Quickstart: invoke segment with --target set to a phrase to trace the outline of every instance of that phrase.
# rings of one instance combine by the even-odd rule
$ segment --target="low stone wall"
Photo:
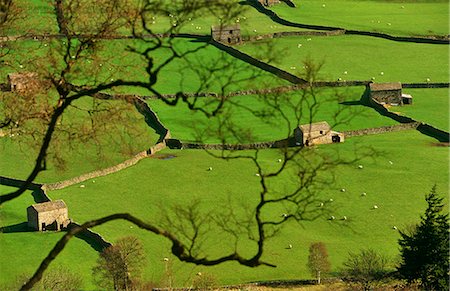
[[[269,64],[261,61],[252,57],[251,56],[233,48],[217,42],[212,39],[209,43],[221,50],[226,52],[232,56],[250,64],[258,68],[271,73],[294,84],[302,84],[307,83],[307,81],[287,72]]]
[[[432,83],[426,82],[428,83],[402,83],[402,88],[449,88],[450,86],[450,84],[448,83]]]
[[[85,241],[94,249],[99,252],[101,252],[106,248],[107,248],[113,245],[112,244],[104,239],[101,235],[89,229],[86,229],[77,234],[76,237],[81,239]],[[76,227],[80,227],[80,225],[79,224],[75,222],[71,222],[68,227],[69,230]]]
[[[357,136],[367,135],[380,134],[388,132],[407,130],[416,129],[422,123],[418,122],[410,122],[412,123],[400,124],[391,126],[387,126],[374,128],[369,128],[356,130],[346,131],[343,132],[346,138]]]

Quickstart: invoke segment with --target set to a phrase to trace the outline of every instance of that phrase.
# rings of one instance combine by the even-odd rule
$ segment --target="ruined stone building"
[[[278,0],[258,0],[258,2],[262,4],[264,6],[269,6],[280,3],[282,1]]]
[[[328,144],[333,143],[344,142],[344,134],[334,131],[332,131],[330,125],[325,121],[314,123],[309,124],[301,125],[294,130],[294,134],[295,140],[297,145],[303,145],[308,146],[320,144]]]
[[[68,217],[68,210],[66,204],[61,199],[53,201],[35,204],[27,208],[28,225],[29,227],[39,231],[52,230],[56,231],[67,228],[68,224],[70,223],[70,219]]]
[[[20,94],[24,94],[35,91],[39,88],[40,84],[38,80],[38,76],[36,73],[30,72],[24,72],[22,73],[12,73],[8,74],[7,79],[7,85],[8,87],[11,92],[15,92]]]
[[[215,41],[230,45],[237,44],[241,43],[241,33],[240,26],[241,25],[238,24],[234,25],[228,25],[212,26],[211,29],[211,35],[212,37]]]

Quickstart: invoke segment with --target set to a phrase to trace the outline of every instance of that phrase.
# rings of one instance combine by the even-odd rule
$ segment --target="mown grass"
[[[397,107],[391,107],[390,110],[395,112],[399,112],[402,114],[422,122],[427,123],[442,130],[449,131],[450,127],[449,122],[450,122],[449,115],[449,95],[448,89],[443,88],[439,89],[403,89],[404,92],[413,96],[413,105],[408,105]]]
[[[413,131],[348,139],[343,145],[320,146],[317,150],[333,153],[337,149],[340,155],[347,157],[351,156],[357,144],[370,145],[383,153],[379,156],[365,157],[360,163],[365,167],[359,170],[357,165],[339,166],[336,172],[336,184],[330,188],[321,190],[319,195],[323,200],[333,199],[335,221],[329,221],[326,217],[313,222],[305,222],[300,225],[293,223],[288,223],[276,237],[268,241],[264,259],[279,266],[274,269],[263,266],[255,269],[241,267],[234,263],[228,263],[215,267],[197,267],[177,262],[169,253],[169,244],[162,239],[139,230],[128,223],[113,223],[96,228],[108,240],[114,240],[121,236],[136,235],[143,240],[150,263],[146,270],[147,278],[158,281],[165,269],[161,258],[168,257],[173,261],[173,275],[178,285],[189,285],[189,278],[199,271],[213,273],[225,284],[259,280],[309,278],[306,267],[307,251],[310,242],[322,241],[327,244],[334,271],[338,270],[349,251],[355,251],[363,246],[376,249],[394,259],[398,255],[397,240],[399,236],[392,226],[401,228],[418,221],[420,214],[425,207],[424,196],[434,184],[438,185],[439,192],[446,198],[448,191],[447,148],[434,146],[434,140]],[[199,199],[206,210],[220,213],[223,209],[222,205],[231,196],[232,205],[239,214],[241,207],[252,207],[258,196],[258,179],[251,164],[243,160],[226,162],[212,158],[203,151],[164,151],[177,157],[169,160],[146,159],[134,167],[113,175],[96,179],[87,183],[85,189],[75,185],[66,189],[49,193],[52,198],[64,199],[69,206],[73,219],[80,222],[117,212],[131,213],[151,223],[159,224],[161,212],[170,211],[170,205],[176,204],[187,205],[194,199]],[[226,239],[221,239],[225,234],[216,230],[207,234],[215,237],[205,243],[206,249],[212,256],[231,248]],[[263,153],[264,164],[276,167],[276,159],[280,156],[276,150],[270,150]],[[253,247],[247,242],[239,246],[247,254]],[[267,215],[278,215],[282,208],[273,208]],[[286,249],[288,244],[293,244],[293,250]],[[340,220],[344,215],[348,217],[347,221]],[[345,188],[347,192],[341,192],[340,188]],[[130,185],[130,179],[137,182]],[[278,182],[288,183],[289,179]],[[211,166],[214,171],[206,171]],[[368,196],[360,196],[365,191]],[[379,209],[372,209],[375,204]]]
[[[333,37],[293,37],[270,40],[270,44],[277,49],[274,54],[280,56],[272,63],[289,72],[300,74],[304,73],[303,61],[308,58],[316,62],[325,62],[319,74],[322,79],[329,80],[370,80],[374,77],[374,82],[425,82],[428,77],[433,82],[448,82],[448,47],[444,45],[436,45],[392,42],[387,40],[357,36],[335,36]],[[246,43],[238,49],[258,58],[258,51],[267,45],[264,41],[260,43]]]
[[[281,18],[294,22],[305,24],[309,24],[339,27],[347,29],[382,32],[397,35],[446,35],[449,33],[448,20],[448,13],[449,5],[447,1],[346,1],[338,0],[318,1],[309,0],[296,3],[298,8],[291,8],[284,5],[275,5],[270,9],[277,13]]]

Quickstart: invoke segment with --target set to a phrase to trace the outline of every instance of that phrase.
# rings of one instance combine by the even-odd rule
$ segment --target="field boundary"
[[[400,42],[425,43],[432,44],[443,44],[447,45],[450,44],[450,39],[447,37],[441,36],[443,37],[430,36],[432,37],[395,36],[385,33],[365,31],[353,30],[349,30],[344,28],[328,26],[316,25],[303,24],[289,21],[284,19],[279,16],[273,11],[264,7],[262,4],[255,0],[246,0],[247,3],[254,8],[259,12],[267,16],[273,21],[279,24],[286,26],[308,29],[326,31],[336,31],[340,30],[344,31],[344,35],[350,35],[367,36],[386,39],[388,40]]]

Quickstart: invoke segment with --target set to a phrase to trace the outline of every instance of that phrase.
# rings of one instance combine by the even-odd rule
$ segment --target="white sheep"
[[[389,161],[389,164],[393,165],[393,162],[391,161]]]
[[[344,71],[343,74],[346,75],[349,73],[346,71]]]
[[[329,202],[333,202],[334,201],[331,197],[329,200]]]
[[[321,204],[320,202],[320,207],[323,207],[324,205],[323,201]]]
[[[214,168],[210,167],[209,166],[208,171],[212,171],[213,169]]]
[[[260,177],[260,174],[258,173],[256,173],[255,176]]]
[[[394,228],[392,229],[397,230],[397,227],[395,226],[392,227]]]
[[[367,195],[366,192],[364,192],[360,195],[362,196],[366,196]]]
[[[347,217],[345,216],[344,215],[342,219],[344,220],[347,220]]]
[[[335,220],[335,216],[331,216],[330,219],[331,220]]]
[[[85,185],[83,184],[79,186],[81,187],[79,188],[85,188]]]
[[[379,206],[375,205],[374,204],[373,209],[378,209],[378,207]]]
[[[358,167],[359,169],[363,169],[363,165],[359,165]]]
[[[342,187],[341,192],[346,192],[346,190],[347,189],[343,188]]]
[[[384,72],[380,72],[380,75],[383,76],[384,74]]]
[[[292,249],[293,245],[292,247],[292,244],[288,244],[288,249]]]
[[[278,159],[278,162],[281,163],[282,161],[282,159]]]

